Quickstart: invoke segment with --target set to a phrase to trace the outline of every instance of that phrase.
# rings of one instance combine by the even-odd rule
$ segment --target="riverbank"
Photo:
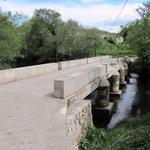
[[[150,113],[147,113],[146,115],[135,117],[137,118],[132,118],[125,120],[121,122],[114,128],[109,130],[107,129],[99,129],[94,127],[90,128],[89,129],[87,135],[85,139],[81,141],[79,148],[79,150],[133,150],[133,149],[137,150],[141,149],[142,150],[146,150],[150,149]]]

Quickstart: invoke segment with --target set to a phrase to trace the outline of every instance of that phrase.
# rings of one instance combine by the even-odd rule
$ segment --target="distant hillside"
[[[103,37],[113,37],[117,35],[117,33],[112,33],[107,31],[99,30],[98,31],[101,35]]]

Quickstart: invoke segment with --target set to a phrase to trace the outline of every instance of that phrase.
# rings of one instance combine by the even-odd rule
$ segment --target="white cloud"
[[[120,11],[122,6],[121,5],[101,4],[94,5],[83,7],[85,6],[68,6],[61,4],[48,3],[34,4],[26,4],[22,6],[20,3],[20,5],[9,1],[3,2],[5,1],[0,1],[0,6],[3,10],[7,10],[15,12],[16,11],[23,12],[23,13],[28,15],[31,16],[33,15],[34,9],[43,8],[47,8],[55,10],[61,13],[62,17],[63,20],[67,20],[71,18],[72,19],[77,21],[81,24],[85,26],[94,26],[102,29],[109,30],[116,18]],[[141,4],[137,3],[135,4],[127,4],[125,9],[120,17],[119,21],[128,23],[127,22],[135,20],[137,17],[138,19],[138,15],[136,12],[136,8]],[[113,29],[116,31],[118,31],[120,25],[114,25]],[[91,0],[86,0],[89,1],[93,1]]]

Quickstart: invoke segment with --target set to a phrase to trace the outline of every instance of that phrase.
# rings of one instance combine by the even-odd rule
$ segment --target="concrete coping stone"
[[[63,78],[61,78],[54,80],[54,97],[63,99],[67,97],[81,89],[85,86],[89,84],[100,77],[105,75],[105,66],[103,65],[99,66],[97,66],[93,68],[91,68],[84,72],[74,73],[76,74],[71,74]]]

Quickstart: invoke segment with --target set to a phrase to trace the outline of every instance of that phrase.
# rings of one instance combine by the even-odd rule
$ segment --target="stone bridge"
[[[91,110],[92,106],[97,110],[107,110],[110,114],[113,107],[113,103],[109,102],[109,94],[121,94],[120,85],[124,85],[127,74],[128,66],[124,58],[119,58],[115,59],[110,56],[100,56],[102,57],[97,57],[75,60],[39,65],[19,68],[4,70],[0,71],[0,150],[73,150],[78,149],[78,145],[80,141],[86,134],[87,128],[93,125]],[[89,96],[91,97],[89,101]]]

